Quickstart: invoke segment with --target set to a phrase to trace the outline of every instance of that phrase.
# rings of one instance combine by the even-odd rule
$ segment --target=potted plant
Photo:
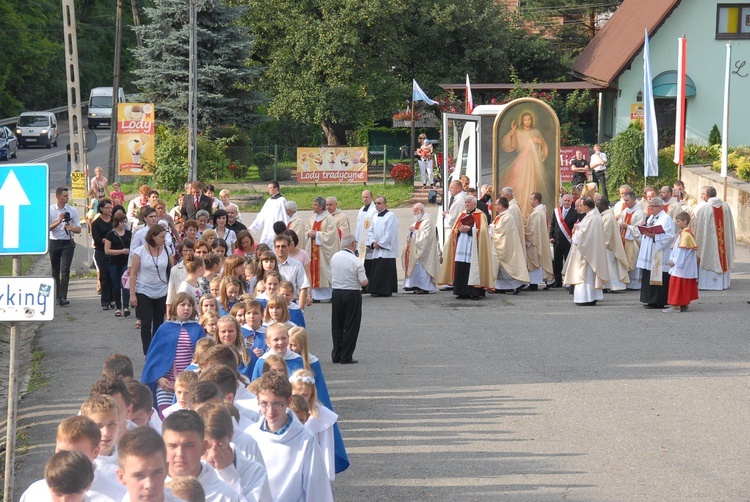
[[[409,164],[401,163],[397,163],[392,166],[390,173],[390,177],[398,183],[410,182],[413,178],[413,172]]]

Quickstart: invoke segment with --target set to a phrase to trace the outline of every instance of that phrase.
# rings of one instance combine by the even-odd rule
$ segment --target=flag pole
[[[414,157],[416,149],[415,142],[415,102],[416,101],[412,100],[411,105],[411,150],[410,157],[411,161],[412,181],[413,185],[415,178]]]
[[[729,107],[730,89],[731,61],[732,44],[729,41],[726,45],[726,61],[725,80],[724,91],[723,114],[721,166],[721,175],[724,179],[724,187],[723,200],[726,200],[728,167],[729,129],[729,115],[730,111]]]

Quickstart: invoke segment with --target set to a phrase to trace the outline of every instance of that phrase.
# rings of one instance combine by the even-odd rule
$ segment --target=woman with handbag
[[[121,211],[113,216],[113,229],[108,232],[104,238],[104,252],[109,258],[109,273],[112,284],[112,294],[116,309],[115,316],[120,318],[123,314],[121,310],[124,306],[124,316],[128,317],[131,313],[129,309],[129,298],[130,296],[129,287],[123,287],[123,275],[127,272],[127,267],[130,244],[132,236],[131,231],[126,228],[128,221],[127,216]]]
[[[131,295],[130,305],[137,308],[137,315],[141,322],[140,332],[144,356],[147,352],[153,335],[164,321],[166,313],[166,301],[169,278],[168,271],[171,265],[171,257],[165,246],[166,236],[166,230],[158,224],[148,230],[145,239],[145,244],[133,250],[131,258],[131,266],[130,281],[135,289],[135,295]]]

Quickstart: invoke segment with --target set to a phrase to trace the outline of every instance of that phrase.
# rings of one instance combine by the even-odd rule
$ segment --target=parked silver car
[[[0,160],[7,160],[11,158],[17,158],[18,143],[17,139],[12,130],[7,127],[3,126],[0,129]]]

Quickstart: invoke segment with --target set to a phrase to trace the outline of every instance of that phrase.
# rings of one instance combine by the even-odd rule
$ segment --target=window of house
[[[717,11],[716,39],[741,39],[745,38],[750,39],[750,4],[717,4]]]

